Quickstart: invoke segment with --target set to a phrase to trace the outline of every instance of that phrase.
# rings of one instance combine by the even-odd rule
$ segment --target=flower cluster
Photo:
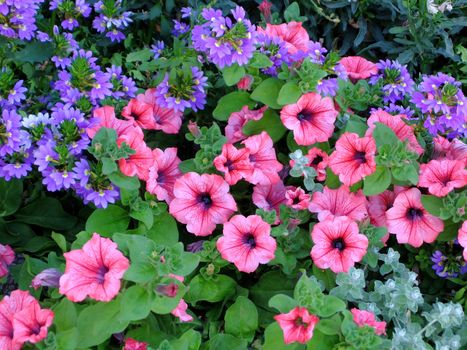
[[[125,39],[126,35],[122,32],[132,21],[131,16],[133,12],[127,11],[122,11],[122,0],[103,0],[95,3],[94,5],[94,9],[99,15],[93,19],[93,28],[100,33],[104,33],[113,42],[119,42]]]
[[[51,0],[49,10],[56,10],[63,19],[61,23],[62,28],[68,30],[72,30],[80,25],[79,24],[78,20],[81,16],[85,18],[90,16],[92,9],[90,5],[84,0]]]
[[[43,0],[24,0],[20,1],[3,1],[0,4],[0,35],[9,38],[17,38],[28,41],[33,39],[37,35],[36,16],[37,12]]]

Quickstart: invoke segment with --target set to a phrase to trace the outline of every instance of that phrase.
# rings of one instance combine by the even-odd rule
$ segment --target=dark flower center
[[[418,219],[422,217],[423,216],[423,212],[421,209],[417,208],[410,208],[407,210],[407,214],[406,214],[408,219],[413,221]]]
[[[106,266],[102,265],[104,266],[100,266],[97,272],[97,276],[96,277],[98,281],[98,283],[103,284],[105,280],[105,275],[109,270]]]
[[[302,318],[301,317],[297,317],[294,322],[297,327],[308,327],[308,324],[304,322]]]
[[[198,196],[198,202],[202,204],[203,204],[206,209],[210,208],[212,205],[212,200],[209,194],[207,193],[203,193]]]
[[[158,172],[157,182],[160,183],[164,183],[166,181],[166,177],[164,173],[162,172]]]
[[[256,243],[254,235],[252,233],[248,233],[244,235],[243,239],[243,243],[247,245],[250,249],[254,249],[256,247]]]
[[[300,198],[298,197],[294,197],[292,201],[292,204],[295,205],[299,204],[300,202]]]
[[[357,151],[354,155],[354,159],[359,162],[363,164],[364,163],[366,163],[366,154],[365,152]]]
[[[323,161],[323,157],[319,155],[317,155],[313,160],[311,163],[311,165],[317,165],[321,162]]]
[[[311,112],[304,110],[297,115],[298,120],[301,121],[311,121],[313,114]]]
[[[227,169],[231,171],[231,170],[235,169],[234,168],[232,160],[228,159],[224,164],[224,165]]]
[[[41,327],[37,324],[32,328],[31,329],[31,333],[35,335],[38,335],[40,333]]]
[[[136,120],[138,120],[140,116],[140,115],[135,112],[136,111],[131,111],[131,114],[130,112],[131,117],[135,119]]]
[[[338,238],[332,241],[332,247],[339,250],[339,251],[343,251],[345,248],[345,243],[342,238]]]

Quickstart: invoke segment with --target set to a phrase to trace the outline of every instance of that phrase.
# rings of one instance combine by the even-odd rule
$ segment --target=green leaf
[[[345,128],[345,132],[350,132],[358,134],[361,137],[363,137],[368,129],[368,125],[355,115],[351,115],[347,123]]]
[[[146,236],[152,240],[153,242],[167,246],[175,245],[179,241],[179,236],[177,224],[174,218],[167,212],[164,212],[154,217],[154,221],[151,229],[146,232]]]
[[[56,341],[56,349],[59,350],[75,350],[78,346],[78,342],[79,338],[78,329],[74,327],[65,331],[57,331],[55,335]],[[55,318],[53,322],[56,322]]]
[[[154,55],[150,49],[148,48],[144,48],[146,49],[138,50],[140,51],[130,52],[126,57],[126,62],[144,62],[150,60],[153,56]]]
[[[373,131],[373,138],[375,139],[378,150],[381,146],[386,145],[395,145],[400,142],[400,141],[395,134],[393,130],[384,124],[377,122],[379,123],[375,123],[375,128]]]
[[[60,203],[56,198],[45,197],[37,200],[25,207],[24,207],[15,214],[16,219],[21,222],[39,226],[56,230],[67,230],[72,228],[76,224],[77,218],[64,211]]]
[[[252,59],[250,60],[249,65],[250,66],[258,69],[271,67],[273,63],[266,55],[258,52],[255,52]]]
[[[135,285],[125,290],[122,296],[121,307],[119,318],[120,321],[135,321],[145,319],[149,315],[151,308],[151,298],[150,294],[148,290],[139,285]]]
[[[214,118],[218,120],[225,121],[229,118],[232,113],[239,111],[245,106],[252,108],[254,107],[256,103],[250,99],[250,95],[244,91],[234,91],[224,96],[219,100],[217,105],[213,112]]]
[[[122,306],[119,299],[104,303],[97,303],[97,304],[85,307],[80,313],[77,322],[77,326],[79,333],[79,348],[86,348],[101,344],[113,334],[123,331],[127,326],[129,322],[120,320],[119,317],[120,310]]]
[[[96,232],[103,236],[108,237],[117,232],[123,232],[127,229],[130,219],[127,211],[120,207],[115,205],[110,205],[104,209],[97,209],[91,214],[86,223],[86,231],[91,232]]]
[[[337,314],[327,319],[321,319],[317,324],[315,329],[321,332],[326,335],[336,335],[340,334],[340,329],[342,321],[340,316]]]
[[[272,108],[276,109],[280,109],[281,105],[277,103],[277,100],[280,90],[284,84],[284,82],[276,78],[268,78],[260,83],[258,87],[257,86],[251,95],[251,99],[262,103]]]
[[[294,2],[288,6],[284,12],[284,19],[288,22],[294,21],[298,21],[303,22],[301,21],[299,5],[298,6],[297,2]]]
[[[266,131],[272,139],[275,142],[281,139],[287,130],[284,126],[277,112],[271,109],[269,109],[264,112],[263,116],[259,121],[251,120],[243,127],[243,132],[247,135],[254,135],[259,134],[263,131]]]
[[[243,296],[239,296],[234,303],[227,309],[224,320],[225,320],[225,332],[244,339],[251,341],[258,326],[258,313],[255,304],[251,301]]]
[[[54,232],[52,232],[51,235],[52,238],[57,244],[62,251],[63,252],[67,252],[67,243],[65,237],[61,234]]]
[[[194,304],[199,301],[218,302],[231,295],[234,294],[236,283],[231,277],[224,275],[219,275],[215,276],[215,279],[206,279],[200,275],[196,275],[189,283],[189,290],[185,297],[188,302]]]
[[[315,329],[313,333],[313,337],[312,338],[307,344],[307,350],[331,350],[335,349],[335,345],[339,343],[339,336],[335,335],[327,335],[323,333],[319,330]]]
[[[302,93],[298,85],[294,82],[286,82],[281,88],[277,99],[277,103],[281,105],[285,105],[292,104],[296,103],[297,101],[300,97]]]
[[[124,175],[120,172],[114,172],[110,174],[109,173],[108,177],[115,185],[121,188],[123,188],[127,190],[134,190],[139,189],[140,186],[140,182],[136,176],[131,177]]]
[[[23,189],[23,181],[16,179],[11,179],[9,182],[0,177],[0,217],[11,215],[17,211],[21,204]]]
[[[191,329],[187,331],[177,340],[172,340],[171,343],[170,343],[174,350],[198,350],[201,344],[201,333],[197,332],[192,329]]]
[[[137,209],[138,210],[132,209],[130,212],[130,217],[131,217],[141,222],[145,225],[148,230],[152,227],[154,218],[152,209],[148,206],[145,206],[145,207]]]
[[[261,349],[264,350],[296,350],[304,348],[302,345],[297,343],[293,343],[286,345],[284,342],[283,332],[277,322],[273,322],[266,327],[264,334],[265,342]]]
[[[366,196],[376,195],[383,192],[388,188],[391,183],[392,176],[391,175],[391,171],[387,168],[383,166],[377,166],[376,171],[372,174],[364,178],[364,184],[363,191]]]
[[[43,62],[48,59],[52,56],[54,52],[52,44],[47,42],[31,42],[26,44],[24,48],[14,54],[14,60],[21,62],[31,62],[29,63]]]
[[[102,173],[105,175],[109,175],[117,171],[118,171],[118,167],[115,161],[112,159],[108,157],[103,157],[102,159],[101,157],[102,167]]]
[[[272,311],[276,311],[268,306],[269,301],[274,295],[279,294],[285,294],[290,296],[293,294],[293,290],[296,283],[296,279],[288,277],[279,271],[269,271],[269,272],[262,274],[259,281],[252,287],[250,289],[250,298],[257,306]]]
[[[337,313],[346,309],[346,303],[342,300],[335,296],[331,295],[325,295],[323,298],[323,304],[316,313],[319,317],[327,318]]]
[[[313,275],[324,284],[325,287],[328,291],[332,289],[336,285],[335,280],[336,275],[330,270],[328,269],[321,269],[319,268],[315,265],[313,265]]]
[[[297,306],[298,306],[298,304],[294,299],[287,295],[281,294],[275,294],[269,301],[269,306],[276,309],[281,313],[287,313]]]
[[[243,350],[247,349],[247,340],[237,338],[229,334],[225,334],[219,333],[212,337],[209,342],[209,350],[218,350],[222,349],[235,350]]]
[[[54,323],[56,328],[59,332],[63,331],[68,330],[76,326],[77,318],[77,313],[76,309],[75,304],[66,298],[63,298],[53,309],[55,314],[54,319]]]
[[[243,66],[239,66],[238,64],[232,64],[234,65],[222,69],[222,72],[224,80],[227,86],[232,86],[238,83],[240,80],[245,74],[245,70]]]
[[[442,198],[430,195],[422,195],[421,200],[423,207],[431,214],[435,216],[440,217],[441,213],[441,210],[444,206],[443,200]]]

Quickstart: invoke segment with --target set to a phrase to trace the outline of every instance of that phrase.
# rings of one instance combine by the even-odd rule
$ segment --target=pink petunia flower
[[[134,125],[132,121],[126,120],[116,119],[115,114],[114,107],[108,106],[102,106],[104,107],[96,108],[93,112],[93,118],[98,121],[92,126],[86,129],[86,132],[91,139],[94,138],[95,135],[102,127],[109,128],[116,130],[117,136],[121,136],[130,132],[135,132],[141,136],[139,137],[143,137],[143,132],[141,128]]]
[[[336,143],[334,152],[330,155],[329,162],[329,166],[334,173],[338,175],[341,182],[348,186],[350,186],[356,183],[365,177],[373,173],[376,169],[375,157],[376,149],[376,144],[374,139],[370,136],[360,138],[357,134],[346,132],[340,136]]]
[[[373,75],[378,73],[378,68],[375,64],[359,56],[348,56],[341,59],[340,62],[344,67],[350,79],[354,82],[361,79],[366,79]]]
[[[328,165],[328,161],[329,157],[327,153],[316,147],[312,147],[308,152],[306,156],[310,160],[309,166],[315,169],[317,173],[316,179],[319,181],[324,181],[326,178],[326,169]]]
[[[402,141],[408,141],[408,149],[420,155],[425,151],[419,144],[415,136],[414,132],[413,127],[405,123],[406,115],[392,115],[386,112],[381,110],[377,110],[372,113],[368,119],[367,123],[369,127],[366,132],[366,136],[372,135],[375,128],[376,127],[375,123],[381,123],[387,126],[392,129],[397,137]]]
[[[310,314],[306,308],[302,307],[296,307],[287,313],[274,316],[274,319],[277,321],[283,332],[284,340],[284,344],[289,344],[294,342],[298,342],[304,344],[308,342],[313,336],[313,332],[316,325],[319,321],[319,319],[316,315]]]
[[[127,105],[123,109],[121,115],[143,129],[152,130],[156,129],[156,125],[152,106],[149,104],[136,99],[131,99]]]
[[[149,170],[149,174],[145,189],[151,194],[155,194],[160,201],[165,201],[169,204],[173,197],[173,188],[176,180],[183,175],[179,168],[180,160],[177,155],[177,148],[171,147],[173,148],[167,148],[163,151],[157,148],[152,151],[154,161]]]
[[[149,345],[145,342],[141,342],[131,338],[127,338],[125,341],[123,350],[147,350],[148,346]]]
[[[171,314],[177,317],[178,317],[181,322],[189,322],[193,321],[193,317],[186,312],[188,308],[188,306],[184,299],[181,299],[179,303],[175,309],[171,311]]]
[[[131,176],[137,175],[139,179],[146,181],[149,176],[149,169],[154,161],[153,155],[151,150],[144,141],[143,137],[135,132],[129,132],[122,135],[117,139],[117,143],[120,147],[124,142],[136,152],[127,158],[123,158],[118,161],[118,163],[120,170],[124,175]]]
[[[32,305],[39,302],[32,297],[28,291],[14,290],[9,296],[5,296],[0,302],[0,349],[11,350],[17,350],[21,349],[23,342],[14,337],[14,330],[13,323],[15,314]]]
[[[300,145],[310,145],[319,142],[326,142],[332,136],[334,129],[334,123],[338,114],[334,107],[333,101],[328,97],[322,97],[316,93],[312,92],[303,95],[295,104],[286,105],[282,108],[280,116],[283,123],[286,128],[293,131],[295,141]]]
[[[222,224],[227,221],[232,214],[237,210],[237,206],[233,197],[229,192],[229,186],[220,175],[200,174],[189,172],[176,180],[174,187],[174,198],[170,203],[170,213],[180,222],[187,225],[187,231],[198,236],[206,236],[211,234],[214,230],[217,224]]]
[[[456,188],[461,188],[467,185],[467,172],[463,161],[457,160],[441,159],[443,160],[432,160],[427,164],[420,164],[420,175],[418,185],[420,187],[424,187],[428,188],[429,193],[439,197],[443,197],[445,196]]]
[[[0,244],[0,278],[1,278],[8,275],[8,266],[14,262],[15,258],[15,254],[12,248],[8,245],[4,245]]]
[[[252,202],[259,208],[264,209],[270,211],[275,210],[277,215],[279,215],[280,204],[286,204],[286,199],[285,195],[287,190],[282,181],[280,181],[274,184],[259,184],[253,187]]]
[[[121,285],[120,281],[125,272],[129,267],[129,261],[118,249],[116,244],[111,239],[102,237],[95,232],[92,237],[81,249],[73,250],[64,254],[66,261],[66,266],[64,275],[60,279],[60,285],[59,292],[67,296],[68,299],[74,302],[79,302],[83,300],[88,296],[93,299],[100,301],[110,301],[118,294]]]
[[[433,243],[439,234],[444,228],[444,224],[442,220],[428,213],[423,206],[421,202],[421,192],[416,188],[412,188],[398,194],[394,202],[393,207],[386,212],[386,218],[389,233],[396,234],[398,243],[407,243],[415,247],[420,247],[424,242],[429,243]]]
[[[331,189],[326,186],[323,188],[323,192],[314,192],[308,209],[314,213],[318,213],[318,220],[323,221],[328,218],[342,216],[346,216],[355,221],[361,221],[368,217],[368,213],[366,207],[366,199],[361,190],[355,193],[352,193],[347,186],[343,185],[336,189]]]
[[[392,207],[397,194],[395,191],[386,190],[378,195],[368,196],[368,211],[370,218],[370,222],[374,225],[380,227],[387,227],[386,216],[386,211]]]
[[[236,85],[238,89],[242,90],[246,90],[246,91],[250,90],[251,87],[253,83],[254,79],[251,75],[247,74],[245,76],[241,78],[237,85]]]
[[[278,172],[282,170],[282,164],[277,161],[272,139],[270,137],[264,130],[261,134],[252,136],[249,137],[242,142],[248,150],[250,152],[249,157],[250,162],[253,166],[253,170],[251,174],[247,174],[246,179],[249,182],[253,184],[264,183],[275,183],[281,180],[280,179]]]
[[[310,202],[311,196],[305,192],[302,188],[298,187],[299,188],[291,188],[287,190],[285,194],[286,200],[286,205],[296,210],[305,210],[307,209]]]
[[[13,327],[14,333],[13,338],[20,342],[25,343],[23,342],[37,343],[46,338],[48,333],[48,328],[52,324],[54,317],[54,312],[48,309],[41,309],[40,304],[36,302],[29,305],[14,315],[13,322]]]
[[[223,235],[217,242],[217,248],[221,254],[222,258],[235,264],[239,271],[250,273],[256,270],[260,264],[265,264],[274,259],[276,247],[276,241],[270,236],[271,228],[259,215],[253,215],[246,217],[242,215],[235,215],[229,221],[224,224]]]
[[[374,328],[376,335],[381,335],[386,334],[386,322],[382,321],[380,322],[376,321],[375,315],[371,312],[363,310],[360,310],[356,308],[353,308],[350,310],[352,314],[354,322],[360,327],[368,326]]]
[[[259,27],[257,28],[258,32],[263,33],[269,36],[278,37],[284,41],[289,54],[294,54],[298,51],[308,52],[308,46],[310,41],[308,33],[305,28],[304,29],[301,22],[290,21],[291,22],[278,25],[274,25],[267,23],[266,29]]]
[[[243,106],[241,110],[237,112],[233,112],[230,116],[228,120],[227,126],[225,128],[225,135],[229,143],[235,143],[245,139],[248,136],[243,133],[243,128],[247,123],[248,121],[253,120],[258,121],[263,117],[264,113],[268,107],[265,106],[257,110],[250,110],[247,105]]]
[[[314,245],[311,251],[311,256],[315,265],[322,269],[330,268],[334,273],[347,272],[357,262],[361,261],[367,252],[368,244],[368,240],[366,236],[359,233],[358,225],[347,217],[341,216],[339,217],[329,218],[314,225],[311,235]]]
[[[463,253],[463,257],[466,262],[467,260],[467,221],[465,221],[462,225],[458,232],[458,238],[457,238],[460,245],[464,248]]]
[[[465,166],[467,166],[467,145],[460,140],[456,139],[452,140],[451,142],[442,136],[438,136],[433,139],[434,145],[434,149],[433,153],[432,158],[437,160],[446,158],[452,160],[458,160],[463,161]]]
[[[179,132],[182,122],[183,113],[182,112],[160,106],[156,101],[155,92],[155,88],[146,90],[145,94],[140,94],[135,98],[139,101],[151,105],[154,119],[154,130],[160,130],[167,134],[176,134]]]
[[[233,185],[237,183],[242,178],[250,177],[253,171],[253,166],[251,163],[249,158],[250,154],[248,148],[238,149],[232,144],[228,143],[223,145],[222,149],[222,153],[214,159],[213,163],[217,170],[224,173],[224,177],[226,181],[229,185]]]

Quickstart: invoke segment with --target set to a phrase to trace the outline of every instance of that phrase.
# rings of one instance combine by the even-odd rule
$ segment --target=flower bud
[[[61,275],[62,277],[62,272],[59,270],[55,268],[50,268],[42,271],[42,272],[35,276],[31,283],[31,286],[35,289],[37,289],[41,287],[49,287],[58,288],[59,286],[59,282]]]

